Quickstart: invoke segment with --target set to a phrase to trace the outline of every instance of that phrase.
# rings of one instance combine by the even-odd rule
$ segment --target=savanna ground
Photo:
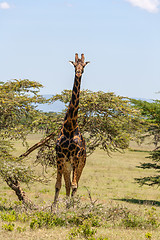
[[[41,207],[45,207],[44,210],[27,210],[21,206],[17,200],[16,196],[12,190],[1,180],[0,189],[0,239],[8,239],[12,240],[17,239],[46,239],[65,240],[72,239],[127,240],[144,240],[149,239],[156,240],[160,240],[160,192],[158,188],[145,186],[141,187],[135,183],[134,179],[143,176],[153,175],[156,173],[149,170],[144,170],[135,167],[141,162],[147,161],[146,157],[149,155],[149,151],[155,146],[144,144],[139,146],[135,143],[130,143],[130,149],[123,154],[118,152],[114,153],[109,157],[104,151],[97,149],[95,153],[88,158],[79,183],[78,194],[75,200],[74,207],[72,206],[67,210],[64,203],[65,195],[64,181],[60,194],[60,202],[58,208],[51,213],[50,208],[53,200],[54,194],[55,176],[51,177],[48,184],[34,183],[28,186],[23,185],[24,190],[32,201]],[[30,146],[37,142],[41,138],[41,134],[29,135],[29,142]],[[18,142],[15,143],[16,150],[15,154],[18,155],[24,152],[25,148]],[[31,165],[36,152],[33,152],[26,160]],[[35,167],[39,173],[42,171],[42,166]],[[51,168],[48,168],[48,175],[51,176],[53,171]]]

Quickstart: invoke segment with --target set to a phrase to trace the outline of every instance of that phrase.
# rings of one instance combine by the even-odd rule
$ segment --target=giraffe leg
[[[77,168],[73,168],[73,173],[72,186],[72,192],[71,196],[73,197],[74,196],[76,192],[78,187],[77,180]]]
[[[54,205],[56,205],[60,190],[61,189],[62,181],[63,166],[63,159],[61,159],[56,162],[58,162],[62,163],[58,165],[57,163],[57,178],[55,186],[55,194],[54,201]]]
[[[86,156],[85,156],[80,159],[77,171],[77,183],[78,183],[82,173],[84,167],[86,162]]]
[[[73,160],[73,165],[72,163],[73,167],[73,171],[72,184],[72,192],[71,196],[73,197],[75,194],[77,190],[78,186],[77,178],[77,174],[78,162],[79,160],[76,156]]]
[[[71,181],[70,177],[71,173],[71,164],[68,162],[67,161],[64,165],[64,170],[63,172],[65,184],[66,191],[67,209],[69,206],[69,200],[71,185]]]
[[[70,172],[66,172],[64,173],[64,177],[66,192],[66,196],[69,197],[70,195],[71,182],[70,179]]]
[[[80,157],[82,158],[77,158],[78,165],[75,169],[74,173],[73,174],[72,189],[72,196],[74,196],[77,191],[79,179],[80,179],[83,169],[85,165],[86,159],[86,157]]]

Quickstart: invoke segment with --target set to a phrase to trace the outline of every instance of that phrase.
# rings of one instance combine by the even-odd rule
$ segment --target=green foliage
[[[25,79],[26,80],[15,80],[7,82],[0,86],[0,136],[6,138],[17,139],[21,139],[25,140],[26,134],[33,130],[32,122],[39,116],[39,112],[35,108],[37,103],[43,103],[47,101],[38,94],[38,93],[42,85],[36,82]],[[25,118],[25,124],[23,124],[24,120]]]
[[[151,239],[152,238],[152,234],[148,232],[145,234],[146,239]]]
[[[21,213],[15,210],[4,208],[5,210],[1,212],[0,211],[0,216],[3,221],[8,222],[13,222],[20,221],[18,222],[24,223],[28,221],[29,221],[30,217],[28,213],[27,212],[23,212],[23,210]],[[21,207],[22,209],[22,206]]]
[[[17,216],[17,220],[24,223],[28,221],[29,221],[29,215],[24,212],[20,213],[18,213]]]
[[[90,91],[81,91],[79,111],[79,122],[80,128],[87,140],[88,147],[88,151],[91,152],[97,147],[100,147],[108,152],[112,151],[121,150],[125,149],[128,145],[131,136],[136,133],[136,130],[138,130],[138,124],[140,124],[137,111],[133,110],[128,100],[123,98],[124,97],[117,96],[113,93],[95,92]],[[58,98],[65,103],[68,96],[68,102],[70,97],[71,91],[65,91],[61,93],[63,94],[63,98]]]
[[[157,147],[157,145],[160,140],[160,100],[154,100],[153,102],[149,102],[140,100],[131,99],[132,105],[133,103],[136,108],[140,109],[141,113],[141,114],[145,120],[148,124],[148,127],[146,133],[143,137],[149,136],[153,136],[153,142]]]
[[[143,126],[144,121],[139,115],[139,111],[135,110],[127,99],[116,95],[114,93],[94,92],[87,90],[83,90],[80,95],[79,114],[78,121],[81,133],[84,135],[86,142],[88,155],[92,154],[96,148],[100,148],[104,150],[109,154],[114,151],[122,151],[127,148],[131,139],[135,138],[138,134],[143,132],[144,124]],[[57,138],[64,119],[64,115],[67,110],[68,106],[71,96],[72,91],[64,90],[61,94],[57,94],[50,100],[54,102],[59,100],[65,104],[66,108],[63,114],[56,114],[54,113],[46,114],[43,119],[44,126],[47,126],[47,134],[53,133],[52,139],[45,144],[47,145],[43,145],[39,151],[37,157],[37,162],[39,162],[43,165],[47,164],[47,160],[49,165],[53,165],[55,162],[55,153],[54,149]],[[42,126],[40,121],[39,123],[37,120],[37,124]]]
[[[33,173],[32,169],[28,166],[21,162],[17,162],[17,158],[16,158],[11,154],[13,150],[11,145],[10,145],[9,141],[1,140],[0,138],[0,174],[3,179],[7,182],[12,178],[13,179],[21,181],[27,183],[33,178]]]
[[[11,222],[16,221],[16,212],[13,210],[10,212],[4,211],[6,212],[1,213],[1,219],[4,221]]]
[[[48,193],[50,191],[47,189],[43,189],[38,192],[44,193]]]
[[[26,228],[25,227],[21,227],[19,226],[15,229],[20,233],[26,231]]]
[[[122,220],[123,225],[127,228],[142,228],[143,224],[143,219],[138,216],[128,213],[130,214],[126,215],[127,216],[123,219]]]
[[[136,100],[132,100],[132,102],[135,106],[141,110],[141,113],[144,118],[148,124],[147,132],[146,133],[143,137],[144,138],[147,136],[152,136],[153,138],[153,143],[155,144],[156,148],[150,154],[147,158],[151,159],[152,162],[142,163],[137,167],[144,169],[154,169],[157,175],[138,178],[134,179],[141,185],[150,185],[148,186],[160,185],[160,177],[159,173],[160,167],[160,148],[158,145],[160,141],[160,101],[156,100],[150,103],[151,102]]]
[[[13,231],[14,230],[14,226],[16,226],[12,223],[13,224],[8,223],[10,224],[4,224],[2,225],[2,229],[6,230],[7,231]]]
[[[36,216],[31,220],[30,227],[31,229],[42,228],[40,227],[45,227],[49,228],[57,226],[64,226],[66,225],[65,220],[49,212],[38,212],[34,215]]]
[[[33,123],[39,118],[41,114],[36,109],[36,104],[41,103],[48,102],[43,97],[39,95],[39,91],[42,86],[41,84],[33,81],[29,81],[27,78],[23,80],[15,80],[0,84],[0,175],[3,180],[7,183],[9,187],[16,191],[16,188],[19,187],[19,181],[27,183],[34,180],[39,178],[35,176],[35,175],[33,170],[24,162],[18,160],[13,154],[13,147],[10,140],[22,139],[20,140],[27,145],[26,138],[27,134],[32,132],[36,129]]]
[[[151,227],[158,228],[160,226],[159,217],[156,211],[156,208],[152,207],[151,210],[146,211],[145,217],[148,219],[146,219],[147,225],[148,223]]]
[[[81,238],[82,237],[84,237],[86,239],[94,239],[92,238],[94,234],[95,236],[96,231],[97,230],[93,229],[92,224],[90,221],[86,220],[85,220],[82,225],[81,225],[77,228],[73,228],[71,232],[70,233],[69,239],[73,239],[74,238],[77,236]]]
[[[41,163],[43,167],[50,166],[56,166],[55,143],[64,118],[64,113],[43,113],[36,110],[36,104],[50,102],[61,101],[67,105],[69,103],[71,96],[71,91],[64,90],[61,94],[57,94],[51,99],[47,100],[38,94],[42,84],[25,79],[23,80],[14,80],[0,85],[0,167],[0,175],[5,182],[13,189],[15,190],[15,186],[19,186],[19,182],[29,183],[35,180],[40,180],[40,177],[35,175],[33,167],[29,167],[26,162],[13,156],[12,149],[11,140],[20,139],[27,145],[26,138],[27,134],[39,130],[45,130],[46,135],[52,133],[51,139],[39,149],[36,160],[36,163]],[[88,91],[81,91],[79,110],[79,125],[82,133],[85,137],[87,146],[87,153],[90,154],[98,147],[104,149],[109,154],[114,151],[122,151],[128,147],[129,141],[139,133],[143,131],[142,123],[144,123],[143,119],[139,118],[139,112],[133,108],[128,100],[114,94],[115,93],[93,92],[86,90]]]
[[[69,229],[69,233],[66,239],[74,239],[81,238],[79,239],[98,240],[110,240],[104,235],[98,235],[99,229],[122,227],[129,229],[158,229],[160,226],[160,218],[159,213],[156,208],[153,207],[149,209],[146,209],[143,213],[139,210],[135,211],[128,209],[118,205],[107,207],[97,203],[86,203],[82,201],[75,203],[74,208],[66,209],[65,204],[57,209],[57,212],[54,208],[54,212],[48,211],[49,208],[39,211],[29,210],[25,208],[21,204],[18,209],[16,204],[11,203],[11,209],[7,209],[7,202],[1,199],[1,205],[3,201],[3,210],[0,210],[0,217],[3,222],[1,227],[6,231],[16,231],[20,233],[25,231],[29,228],[34,231],[41,228],[48,229],[53,229],[58,227],[58,229],[63,228]],[[146,239],[151,239],[149,233],[145,234]]]
[[[152,209],[146,212],[144,216],[140,216],[139,214],[135,213],[128,212],[124,218],[123,220],[122,218],[122,224],[127,228],[143,228],[141,229],[148,228],[158,228],[160,225],[160,220],[158,214],[156,213],[156,209],[152,207]]]

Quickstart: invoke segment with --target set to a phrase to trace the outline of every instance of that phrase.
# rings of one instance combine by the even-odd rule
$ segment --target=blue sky
[[[69,65],[69,60],[74,60],[75,53],[84,53],[87,61],[91,62],[85,69],[82,81],[82,89],[89,89],[93,91],[110,91],[122,96],[152,99],[160,99],[160,94],[155,93],[160,90],[160,0],[44,0],[9,0],[0,2],[0,81],[5,81],[13,79],[22,79],[26,78],[40,82],[45,86],[40,93],[45,94],[52,94],[59,93],[64,89],[72,89],[74,74],[73,66]]]

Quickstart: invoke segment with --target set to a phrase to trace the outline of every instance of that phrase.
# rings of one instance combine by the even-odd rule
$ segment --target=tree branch
[[[57,134],[52,132],[50,135],[49,135],[44,139],[42,139],[42,140],[31,147],[24,153],[21,155],[19,157],[20,160],[25,157],[27,156],[32,152],[43,145],[56,135]]]

